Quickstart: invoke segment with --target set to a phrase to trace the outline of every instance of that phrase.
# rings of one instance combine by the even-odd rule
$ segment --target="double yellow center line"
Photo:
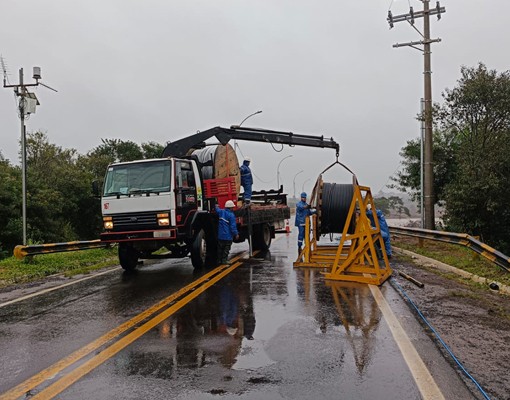
[[[232,265],[222,265],[188,285],[126,322],[42,371],[0,396],[0,400],[17,399],[78,361],[120,335],[169,305],[169,307],[114,343],[37,394],[31,399],[50,399],[57,395],[92,370],[100,365],[163,321],[172,315],[217,282],[241,265],[240,259],[245,255],[244,253],[231,260]],[[187,295],[179,300],[183,295]]]

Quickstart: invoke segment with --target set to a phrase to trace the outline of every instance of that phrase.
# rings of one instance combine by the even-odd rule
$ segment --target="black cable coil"
[[[352,184],[324,183],[322,189],[322,201],[320,207],[320,211],[319,215],[320,219],[318,226],[319,226],[319,234],[336,233],[342,233],[347,220],[348,214],[352,201],[354,193],[354,188]],[[348,233],[353,233],[355,229],[355,218],[352,218],[348,231]]]

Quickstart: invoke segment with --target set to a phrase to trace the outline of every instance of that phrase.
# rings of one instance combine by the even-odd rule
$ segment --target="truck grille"
[[[113,215],[114,231],[128,230],[139,229],[153,229],[158,228],[157,217],[156,218],[157,212],[145,212],[141,213],[132,213]]]

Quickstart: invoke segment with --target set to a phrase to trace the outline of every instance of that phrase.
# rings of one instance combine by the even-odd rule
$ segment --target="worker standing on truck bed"
[[[218,264],[230,264],[228,261],[228,257],[233,239],[239,239],[235,216],[232,210],[235,206],[233,200],[228,200],[225,204],[225,209],[222,209],[216,205],[216,211],[219,217],[218,230]]]
[[[303,191],[301,194],[301,201],[296,204],[296,209],[295,226],[298,227],[298,256],[300,255],[305,233],[305,225],[306,217],[310,215],[315,213],[315,210],[311,210],[311,206],[306,203],[307,198],[307,194]]]
[[[244,189],[243,200],[244,204],[250,204],[252,195],[252,191],[253,179],[250,167],[249,167],[251,160],[249,157],[245,157],[243,163],[240,167],[241,179],[241,185]]]

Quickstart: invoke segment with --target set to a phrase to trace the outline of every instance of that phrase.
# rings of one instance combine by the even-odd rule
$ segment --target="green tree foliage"
[[[479,236],[482,240],[504,252],[510,252],[510,212],[508,206],[510,195],[510,163],[507,158],[510,153],[510,71],[499,73],[494,70],[488,70],[484,64],[480,64],[475,67],[461,67],[461,76],[454,89],[447,89],[443,94],[443,103],[435,109],[434,155],[434,188],[437,201],[442,201],[445,209],[444,218],[447,229]],[[397,188],[406,190],[414,194],[415,199],[419,198],[420,177],[419,168],[419,139],[408,142],[401,152],[403,159],[403,169],[393,179]]]
[[[436,129],[433,134],[434,186],[435,204],[444,200],[444,192],[445,188],[452,180],[456,170],[456,158],[458,147],[458,141],[455,135],[448,131],[444,131]],[[396,173],[396,175],[390,178],[393,182],[390,187],[409,193],[413,201],[420,201],[421,191],[421,173],[420,169],[421,155],[421,147],[420,138],[411,140],[400,150],[402,169]]]
[[[160,158],[162,155],[165,146],[162,145],[158,143],[154,142],[150,141],[152,142],[142,143],[141,145],[141,149],[143,154],[143,158],[147,159],[154,158]]]
[[[446,208],[445,219],[448,227],[454,230],[462,230],[481,237],[485,241],[505,251],[510,251],[510,212],[507,201],[510,197],[510,163],[507,158],[510,153],[510,71],[499,73],[494,70],[488,70],[485,65],[480,64],[475,68],[462,67],[457,87],[452,90],[447,90],[444,95],[444,104],[439,115],[443,129],[452,132],[461,143],[457,157],[455,178],[447,188],[445,195]]]
[[[163,151],[164,146],[154,142],[146,142],[139,145],[131,141],[123,141],[119,139],[102,139],[102,144],[89,151],[86,156],[80,157],[79,162],[84,169],[92,173],[95,179],[102,185],[105,173],[108,165],[114,162],[119,162],[132,161],[140,159],[160,158]]]
[[[164,147],[154,142],[150,142],[139,145],[133,142],[116,139],[103,139],[101,144],[83,156],[73,149],[64,149],[48,142],[48,137],[42,132],[27,134],[27,234],[29,242],[47,243],[77,240],[88,240],[97,238],[102,225],[99,199],[93,197],[91,192],[92,180],[102,180],[108,165],[116,161],[129,161],[145,158],[156,158],[161,156]],[[7,253],[11,254],[14,246],[22,242],[21,205],[22,203],[21,168],[10,164],[0,153],[0,227],[0,258]]]
[[[19,167],[13,166],[0,154],[0,248],[0,259],[13,249],[15,245],[19,244],[22,236],[22,213],[21,200],[22,196],[21,191],[21,171]]]
[[[91,195],[91,188],[92,174],[79,166],[77,162],[78,158],[76,150],[72,149],[64,149],[48,142],[47,136],[39,131],[28,135],[27,143],[27,234],[32,241],[46,243],[74,240],[85,237],[91,239],[97,236],[98,212],[99,204]]]
[[[374,198],[374,202],[376,209],[380,210],[384,213],[382,214],[388,215],[390,214],[389,199],[386,197],[377,197],[379,198]]]

